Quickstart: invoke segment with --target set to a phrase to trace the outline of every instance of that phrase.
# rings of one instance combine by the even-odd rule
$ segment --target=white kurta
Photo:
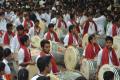
[[[109,22],[107,25],[106,31],[106,35],[109,36],[113,37],[112,36],[112,26],[113,26],[112,22]]]
[[[5,64],[5,74],[11,74],[11,72],[10,68],[8,64],[8,61],[5,59],[3,59],[3,63]]]

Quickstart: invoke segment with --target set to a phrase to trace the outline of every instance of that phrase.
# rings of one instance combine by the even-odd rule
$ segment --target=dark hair
[[[113,44],[113,38],[110,36],[106,36],[105,40],[108,41],[108,40],[112,41]]]
[[[54,27],[54,24],[51,23],[48,25],[48,29]]]
[[[0,72],[3,71],[4,71],[5,67],[5,65],[1,60],[0,63]]]
[[[111,71],[106,71],[103,75],[104,80],[112,80],[113,77],[114,79],[114,73]]]
[[[37,19],[33,22],[36,23],[40,21]]]
[[[93,34],[89,36],[88,39],[89,43],[95,36],[95,34]]]
[[[2,46],[0,46],[0,61],[4,60],[3,59],[3,52],[4,50]]]
[[[7,23],[6,28],[8,29],[14,25],[11,23]]]
[[[73,19],[74,18],[74,14],[70,14],[70,19]]]
[[[10,55],[11,55],[11,50],[9,48],[5,48],[3,52],[4,54],[3,53],[5,59],[7,57]]]
[[[76,80],[87,80],[85,77],[81,76],[75,79]]]
[[[40,44],[42,48],[43,47],[44,47],[45,44],[49,44],[51,43],[47,40],[42,40]]]
[[[51,56],[46,56],[38,58],[37,62],[37,66],[40,72],[42,72],[46,69],[44,68],[48,66],[50,62]]]
[[[23,25],[18,25],[16,29],[17,29],[17,31],[21,30],[25,30],[24,29]]]
[[[27,69],[23,68],[24,69],[20,69],[18,72],[18,80],[28,80],[29,76],[29,73]]]
[[[50,77],[41,76],[36,79],[37,80],[50,80]]]
[[[26,43],[28,39],[29,41],[29,37],[26,35],[25,35],[21,37],[20,38],[21,45],[22,43],[24,46],[25,41]]]
[[[69,31],[70,33],[72,29],[73,31],[74,25],[70,25],[69,27]]]

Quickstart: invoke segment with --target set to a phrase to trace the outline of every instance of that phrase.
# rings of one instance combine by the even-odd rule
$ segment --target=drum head
[[[88,42],[88,39],[89,35],[87,34],[85,34],[82,40],[82,44],[83,48],[85,48]]]
[[[80,57],[78,52],[79,52],[77,49],[71,46],[69,46],[66,50],[64,56],[64,61],[67,69],[70,70],[74,70],[78,62],[79,57]]]
[[[103,76],[106,71],[110,71],[114,72],[114,80],[120,80],[120,73],[119,75],[120,71],[120,69],[118,72],[116,68],[115,70],[115,67],[111,65],[107,64],[105,65],[103,65],[100,69],[98,75],[98,79],[100,80],[104,80],[103,77]]]
[[[120,36],[115,36],[113,39],[113,47],[115,50],[118,58],[120,59],[120,45],[117,43],[120,43]]]
[[[29,65],[28,64],[27,69],[29,72],[29,80],[38,73],[38,70],[37,65]]]
[[[31,42],[32,46],[37,47],[35,48],[40,48],[40,42],[41,40],[39,36],[34,36],[31,38]]]
[[[62,80],[74,80],[78,77],[82,76],[80,73],[72,71],[64,71],[66,72],[62,72],[58,74],[59,79]]]

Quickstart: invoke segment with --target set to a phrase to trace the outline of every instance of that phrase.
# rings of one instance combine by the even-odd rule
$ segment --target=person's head
[[[114,73],[111,71],[106,71],[103,75],[104,80],[114,80]]]
[[[109,14],[107,14],[107,21],[109,22],[113,21],[114,18],[113,15]]]
[[[70,25],[69,27],[69,31],[70,33],[74,33],[75,31],[75,26],[74,25]]]
[[[20,36],[20,40],[21,44],[26,46],[27,47],[28,47],[30,43],[29,36],[25,35],[21,37]]]
[[[50,49],[50,42],[47,40],[42,40],[40,44],[42,49],[45,53],[49,53]]]
[[[89,13],[88,14],[88,21],[93,21],[93,15]]]
[[[2,46],[0,46],[0,61],[4,60],[3,59],[3,52],[4,50]]]
[[[29,76],[29,73],[27,69],[23,68],[19,70],[18,73],[18,80],[28,80]]]
[[[35,27],[39,27],[39,20],[35,20]]]
[[[16,29],[17,29],[18,35],[22,35],[24,32],[24,27],[22,25],[18,25]]]
[[[96,36],[97,35],[93,34],[89,36],[88,39],[89,43],[96,43]]]
[[[5,48],[3,52],[4,54],[4,58],[8,60],[9,61],[13,59],[11,51],[9,48]]]
[[[54,24],[50,23],[48,26],[49,31],[53,32],[54,30]]]
[[[118,15],[115,19],[115,21],[118,27],[120,27],[120,15]]]
[[[0,76],[4,74],[5,72],[4,73],[5,65],[1,60],[0,62]]]
[[[10,33],[12,33],[13,28],[13,24],[11,23],[7,23],[6,28],[7,28],[7,32]]]
[[[27,13],[25,15],[25,20],[29,21],[30,19],[30,15],[31,14]]]
[[[75,79],[76,80],[87,80],[85,77],[81,76]]]
[[[51,69],[51,65],[50,60],[51,62],[51,56],[43,56],[45,57],[40,57],[37,61],[37,66],[40,72],[45,74],[46,76],[49,72],[50,74]]]
[[[74,14],[70,14],[70,19],[74,20],[75,19],[75,15]]]
[[[105,40],[106,42],[106,47],[108,48],[112,48],[113,42],[113,38],[110,36],[106,36]]]

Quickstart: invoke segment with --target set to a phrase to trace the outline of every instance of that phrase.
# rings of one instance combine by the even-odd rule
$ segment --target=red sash
[[[83,33],[83,37],[88,31],[89,25],[90,25],[89,21],[86,21],[85,25],[84,26]],[[91,22],[94,24],[96,32],[97,32],[97,26],[95,22],[93,21]]]
[[[113,24],[112,27],[112,36],[116,36],[117,34],[117,25]]]
[[[26,46],[22,45],[21,44],[21,48],[24,50],[24,54],[25,58],[24,56],[24,62],[29,62],[31,60],[31,56],[29,51]]]
[[[86,47],[85,54],[85,58],[89,59],[93,59],[97,56],[100,49],[99,45],[95,43],[94,45],[90,43],[88,43],[88,45]],[[95,50],[94,51],[94,49],[95,49]]]
[[[59,28],[63,27],[61,25],[62,22],[65,26],[66,29],[67,27],[67,26],[65,22],[61,20],[58,20],[58,28]]]
[[[48,30],[46,38],[47,40],[51,40],[51,32],[49,31]],[[56,42],[59,42],[59,39],[56,33],[54,31],[53,35],[55,39]]]
[[[101,63],[102,65],[107,64],[109,64],[109,51],[107,47],[106,46],[103,50],[102,55],[102,59]],[[119,61],[118,60],[115,52],[113,48],[112,51],[112,55],[111,60],[113,64],[113,65],[118,66],[119,66]]]
[[[4,38],[3,42],[5,46],[6,45],[9,45],[10,44],[10,40],[8,32],[6,32]],[[11,36],[14,37],[14,33],[13,32],[9,35],[13,35]]]

